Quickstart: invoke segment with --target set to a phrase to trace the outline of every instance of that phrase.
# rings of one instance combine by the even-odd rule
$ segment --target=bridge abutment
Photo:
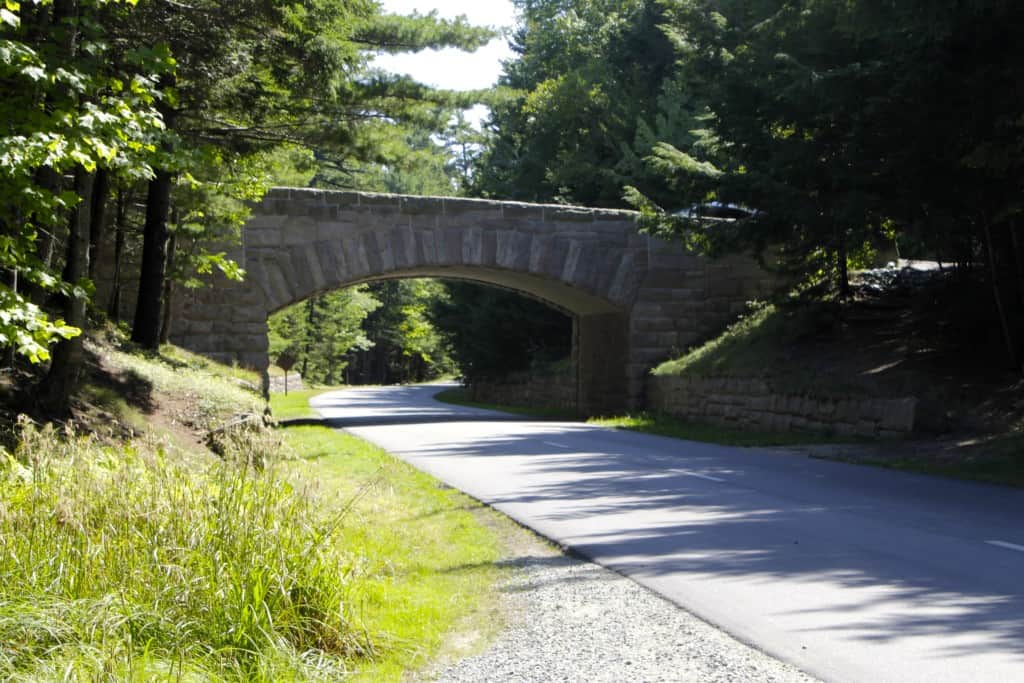
[[[595,315],[575,316],[573,328],[573,350],[577,387],[577,412],[582,416],[605,415],[620,413],[631,408],[636,408],[630,395],[627,375],[629,350],[628,330],[629,324],[628,316],[616,312]]]

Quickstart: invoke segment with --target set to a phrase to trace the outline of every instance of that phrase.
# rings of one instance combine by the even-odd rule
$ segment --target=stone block
[[[636,231],[639,217],[639,213],[634,211],[607,209],[592,209],[592,214],[595,221],[610,223],[614,224],[614,227],[620,230],[624,233]]]
[[[494,266],[497,262],[497,231],[490,229],[483,229],[481,233],[480,265],[485,266]]]
[[[440,238],[438,254],[441,265],[461,265],[463,262],[463,232],[460,228],[444,227],[439,231]]]
[[[562,281],[576,285],[582,284],[578,278],[577,272],[581,264],[581,258],[583,251],[583,246],[579,241],[574,239],[569,241],[562,267],[560,278]]]
[[[343,239],[354,232],[358,231],[359,227],[357,224],[350,221],[331,220],[331,221],[317,221],[316,241],[331,241]]]
[[[372,274],[390,272],[395,270],[396,266],[395,256],[391,242],[389,238],[389,231],[378,230],[373,233],[373,240],[367,244],[374,244],[380,260],[379,267]]]
[[[389,234],[389,240],[397,269],[406,269],[422,265],[418,260],[416,254],[416,241],[411,228],[405,227],[392,229]]]
[[[469,265],[480,265],[482,262],[483,251],[482,232],[479,228],[470,228],[462,231],[462,263]]]
[[[354,242],[357,266],[357,270],[361,271],[361,275],[373,276],[382,273],[381,259],[377,246],[376,234],[372,233],[363,233]],[[361,266],[365,263],[365,269]]]
[[[856,434],[871,437],[875,436],[878,429],[878,425],[875,421],[868,419],[859,419],[855,425]]]
[[[482,217],[499,217],[503,216],[501,203],[493,200],[461,198],[442,198],[443,209],[442,213],[446,216],[457,216],[476,215]]]
[[[590,223],[594,222],[594,213],[592,209],[577,207],[559,207],[546,207],[544,213],[544,217],[546,221],[554,223]]]
[[[370,274],[370,265],[363,242],[363,237],[344,240],[341,245],[344,256],[344,262],[346,265],[346,274],[353,279],[359,279]]]
[[[280,244],[285,246],[302,245],[314,242],[318,239],[318,222],[308,217],[302,216],[300,217],[292,217],[288,219],[282,224]]]
[[[247,227],[243,232],[243,242],[246,247],[276,247],[280,245],[282,237],[279,227],[275,226],[271,228],[257,228]]]
[[[404,196],[400,198],[400,209],[403,214],[424,214],[439,215],[443,213],[444,205],[444,199],[433,197],[420,197]]]
[[[326,204],[317,204],[308,206],[308,215],[312,218],[319,221],[329,221],[336,220],[339,212],[337,206]]]
[[[501,202],[502,213],[502,217],[506,219],[522,219],[543,222],[545,217],[545,207],[541,205],[511,202]]]
[[[399,195],[380,193],[358,193],[358,202],[355,204],[362,209],[368,209],[375,215],[387,215],[401,212],[403,196]]]
[[[528,269],[530,260],[532,239],[530,235],[515,231],[500,231],[495,235],[496,245],[496,254],[495,261],[498,266],[506,269],[523,271]]]
[[[304,250],[304,263],[307,268],[311,278],[312,286],[315,291],[324,291],[327,286],[327,279],[321,266],[320,255],[316,243],[310,243],[305,246]]]
[[[905,433],[909,433],[913,431],[916,416],[917,398],[904,398],[886,401],[884,416],[880,424],[881,429]]]
[[[634,300],[639,283],[639,278],[643,276],[638,272],[637,258],[635,254],[628,252],[622,256],[610,285],[605,293],[609,300],[616,303],[623,303]]]
[[[670,351],[677,347],[679,343],[679,335],[675,332],[661,332],[657,334],[658,345],[667,351]]]
[[[659,337],[657,333],[650,333],[644,332],[642,333],[633,333],[630,338],[631,344],[634,349],[647,348],[660,348]]]
[[[709,274],[706,288],[706,292],[708,296],[724,299],[730,301],[740,296],[741,292],[740,283],[731,278],[720,278]]]

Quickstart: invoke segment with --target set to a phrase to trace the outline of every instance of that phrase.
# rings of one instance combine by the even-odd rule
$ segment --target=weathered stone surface
[[[696,339],[705,338],[730,320],[748,298],[767,292],[773,280],[748,260],[734,258],[711,264],[673,245],[636,232],[634,212],[486,200],[277,188],[254,207],[238,255],[249,274],[241,285],[225,283],[183,294],[175,303],[174,340],[200,352],[266,367],[266,315],[321,292],[380,277],[428,276],[469,278],[524,292],[576,315],[577,378],[573,393],[589,411],[640,406],[644,400],[650,367]],[[749,421],[744,411],[764,411],[765,399],[748,403],[732,398],[712,405],[728,407],[728,420]],[[913,421],[913,407],[902,406],[887,412],[878,430],[895,431]],[[673,385],[671,393],[660,392],[658,400],[700,405],[685,386]],[[843,419],[855,426],[858,416],[848,415]]]
[[[917,400],[913,398],[898,399],[777,393],[761,378],[696,378],[665,376],[649,377],[647,402],[650,408],[698,422],[705,422],[771,431],[800,431],[838,434],[842,436],[880,436],[888,438],[907,436],[913,431]],[[633,338],[647,339],[634,332]]]

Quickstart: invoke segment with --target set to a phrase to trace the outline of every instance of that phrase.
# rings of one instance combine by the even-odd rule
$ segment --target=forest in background
[[[943,261],[991,307],[1009,364],[1019,368],[1024,342],[1024,249],[1020,235],[1024,49],[1014,35],[1024,9],[1009,0],[874,3],[868,0],[518,0],[519,24],[510,38],[515,53],[494,93],[449,93],[372,70],[372,53],[449,45],[473,49],[493,33],[432,17],[393,17],[360,0],[201,2],[70,0],[5,2],[0,17],[4,125],[0,342],[15,356],[50,365],[37,393],[41,404],[60,413],[75,382],[92,283],[102,268],[115,280],[109,301],[93,301],[92,313],[120,317],[126,288],[137,298],[131,337],[145,348],[159,343],[175,288],[197,286],[203,273],[242,274],[212,246],[236,238],[250,202],[272,184],[485,197],[637,208],[646,229],[711,256],[738,249],[772,257],[764,263],[792,273],[818,296],[846,298],[850,269],[872,263],[880,250]],[[274,351],[318,352],[304,363],[325,380],[410,381],[459,368],[466,376],[487,376],[567,352],[567,322],[559,313],[509,293],[463,285],[394,282],[372,284],[305,303],[273,331]],[[469,128],[458,111],[475,101],[486,101],[493,111],[482,132]]]

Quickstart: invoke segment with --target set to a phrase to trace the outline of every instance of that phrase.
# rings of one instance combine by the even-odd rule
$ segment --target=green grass
[[[830,443],[848,443],[852,439],[848,437],[842,438],[824,435],[795,432],[776,432],[736,430],[718,426],[685,422],[671,416],[653,413],[638,413],[640,414],[611,417],[591,418],[587,423],[681,439],[733,446],[750,447],[767,447]]]
[[[488,634],[497,621],[486,617],[503,541],[490,527],[496,514],[354,437],[319,427],[269,430],[257,420],[220,434],[221,458],[175,446],[153,431],[125,441],[103,427],[110,417],[100,417],[100,437],[22,423],[16,450],[0,450],[0,681],[273,681],[398,680],[439,652],[453,625]],[[135,418],[169,421],[182,405],[195,410],[203,423],[218,425],[235,413],[261,411],[264,404],[235,369],[214,367],[171,348],[158,356],[128,353],[94,343],[93,350],[119,373],[86,396]],[[307,396],[277,396],[279,414],[300,415],[308,411]]]
[[[446,390],[437,394],[434,398],[439,401],[451,404],[499,411],[531,417],[544,420],[577,420],[575,411],[558,408],[545,408],[501,405],[476,402],[471,399],[468,389],[460,387]]]
[[[356,661],[374,652],[375,643],[360,626],[350,580],[354,561],[338,541],[339,513],[322,507],[276,468],[257,469],[248,463],[272,461],[280,447],[267,434],[222,461],[183,461],[142,440],[114,447],[93,438],[23,425],[18,450],[0,457],[0,679],[14,681],[66,680],[75,681],[170,680],[237,681],[324,680],[345,675]],[[275,453],[255,453],[261,446]]]
[[[259,392],[259,381],[251,372],[217,364],[173,346],[163,346],[159,356],[136,354],[111,348],[105,349],[109,364],[119,369],[126,381],[134,385],[133,390],[150,398],[158,394],[176,397],[187,402],[191,421],[199,428],[212,428],[236,412],[261,413],[265,404]]]
[[[322,389],[310,389],[295,391],[289,391],[287,395],[282,393],[272,394],[271,399],[272,414],[276,419],[281,420],[311,417],[315,416],[315,411],[309,406],[309,399],[326,391]]]
[[[833,458],[841,461],[878,466],[898,470],[1015,487],[1024,488],[1024,433],[1014,432],[974,446],[967,447],[952,455],[944,456],[940,453],[926,453],[922,455],[860,454],[854,456],[838,455]]]
[[[400,681],[405,671],[422,667],[441,650],[447,633],[455,626],[485,632],[494,628],[493,620],[486,616],[493,585],[502,571],[495,563],[501,556],[501,541],[480,519],[480,514],[492,514],[475,501],[367,443],[345,433],[318,426],[303,426],[284,429],[288,444],[301,458],[287,465],[293,474],[318,483],[317,498],[333,503],[346,520],[338,532],[338,542],[350,559],[348,585],[361,626],[375,643],[376,658],[358,663],[356,680]],[[276,416],[278,409],[294,410],[284,395],[273,395],[272,406]]]
[[[748,312],[713,339],[655,367],[651,374],[660,376],[763,378],[779,393],[817,394],[822,392],[856,396],[875,396],[879,390],[877,378],[863,375],[860,369],[828,375],[826,382],[819,370],[809,368],[805,354],[794,349],[805,349],[809,339],[821,338],[822,330],[834,325],[836,315],[823,305],[769,304],[753,301]],[[829,343],[825,341],[818,345],[814,355]]]
[[[651,372],[656,375],[676,375],[687,374],[716,375],[737,373],[760,375],[766,366],[766,353],[773,353],[778,346],[780,335],[791,334],[784,315],[775,305],[764,305],[755,308],[728,328],[720,335],[702,345],[692,349],[678,358],[664,362]]]

